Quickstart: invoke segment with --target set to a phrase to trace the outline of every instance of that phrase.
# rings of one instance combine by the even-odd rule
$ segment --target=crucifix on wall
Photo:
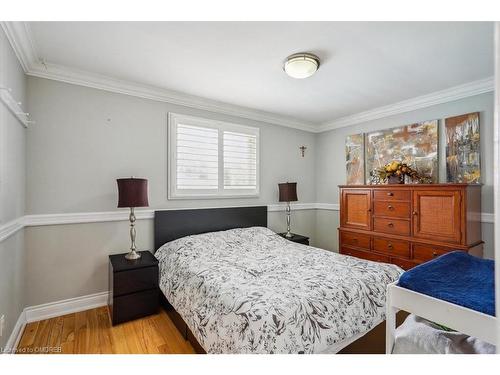
[[[301,151],[301,156],[304,157],[305,155],[305,151],[307,148],[307,147],[302,145],[302,146],[299,147],[299,148]]]

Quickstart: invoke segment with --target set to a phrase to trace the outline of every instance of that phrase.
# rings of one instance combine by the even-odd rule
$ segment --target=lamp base
[[[133,250],[126,254],[125,257],[128,260],[135,260],[141,258],[141,254],[136,252],[137,251]]]
[[[293,234],[292,233],[288,231],[285,235],[286,238],[292,238],[293,236]]]

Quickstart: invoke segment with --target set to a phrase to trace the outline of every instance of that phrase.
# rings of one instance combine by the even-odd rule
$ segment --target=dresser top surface
[[[339,188],[385,188],[394,189],[422,188],[461,188],[474,187],[479,188],[483,185],[481,184],[454,183],[441,183],[437,184],[390,184],[356,185],[338,185]]]

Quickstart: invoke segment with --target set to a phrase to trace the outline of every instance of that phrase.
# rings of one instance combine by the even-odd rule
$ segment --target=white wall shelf
[[[21,107],[22,103],[15,100],[12,95],[12,89],[4,86],[0,85],[0,99],[25,128],[26,128],[35,121],[30,120],[30,114],[23,111]]]

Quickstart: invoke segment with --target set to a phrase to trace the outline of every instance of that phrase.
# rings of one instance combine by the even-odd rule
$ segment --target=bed
[[[478,258],[461,251],[455,251],[447,254],[409,270],[397,281],[388,286],[387,299],[386,353],[391,354],[394,347],[396,332],[395,314],[402,310],[485,342],[492,345],[496,345],[496,329],[494,283],[494,261]]]
[[[385,298],[387,285],[397,280],[403,271],[397,266],[363,260],[291,242],[277,235],[267,228],[267,207],[241,207],[236,208],[166,211],[156,211],[155,216],[155,246],[160,269],[160,287],[177,326],[199,352],[216,353],[336,353],[378,326],[385,318]]]

